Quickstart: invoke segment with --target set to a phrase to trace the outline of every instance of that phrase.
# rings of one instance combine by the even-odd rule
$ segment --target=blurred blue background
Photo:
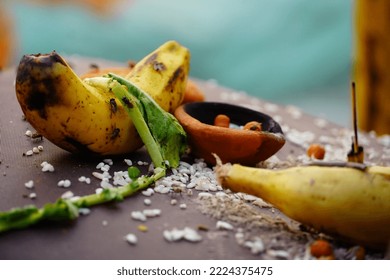
[[[191,50],[191,76],[205,80],[214,79],[220,84],[274,102],[299,106],[307,112],[330,120],[343,125],[349,125],[349,88],[352,62],[353,12],[353,0],[347,0],[249,0],[237,1],[215,0],[133,0],[120,2],[110,13],[100,14],[88,8],[70,3],[50,6],[32,4],[27,1],[5,1],[6,5],[13,15],[18,45],[17,62],[22,54],[56,51],[62,54],[78,54],[91,57],[99,57],[124,62],[131,59],[138,60],[167,40],[176,40]]]

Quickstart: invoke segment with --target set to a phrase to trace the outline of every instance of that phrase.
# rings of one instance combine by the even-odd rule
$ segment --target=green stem
[[[144,118],[140,110],[140,106],[137,100],[133,95],[128,92],[126,88],[118,83],[112,87],[112,91],[121,102],[126,109],[134,124],[152,160],[155,167],[159,167],[164,168],[164,161],[160,152],[159,147],[157,143],[154,139]]]
[[[78,215],[78,208],[90,207],[112,201],[120,201],[124,198],[132,195],[140,190],[145,188],[152,184],[161,178],[165,176],[166,172],[164,168],[158,168],[152,176],[143,176],[132,182],[122,187],[106,189],[101,194],[93,194],[81,197],[75,201],[60,199],[53,203],[49,203],[40,208],[30,205],[20,208],[15,208],[5,212],[0,212],[0,233],[16,229],[26,228],[43,221],[60,221],[77,219]]]
[[[29,205],[22,208],[14,208],[7,212],[0,213],[0,233],[14,229],[19,229],[26,228],[37,223],[43,219],[44,213],[43,208],[39,209],[33,205]],[[17,216],[16,218],[13,216]]]
[[[157,144],[159,149],[159,152],[165,163],[168,162],[170,167],[177,167],[179,164],[180,158],[187,148],[187,135],[183,128],[175,117],[171,114],[163,110],[149,94],[138,87],[130,81],[111,73],[107,75],[126,88],[128,93],[136,99],[139,105],[139,108],[142,112],[144,116],[144,120],[149,128],[150,133]]]
[[[73,203],[77,208],[86,207],[90,207],[99,204],[114,200],[120,200],[123,198],[130,196],[139,191],[147,187],[166,175],[166,171],[162,168],[157,169],[155,174],[151,176],[144,176],[140,177],[136,180],[124,186],[116,188],[112,188],[108,189],[104,192],[99,194],[93,194],[81,197]]]

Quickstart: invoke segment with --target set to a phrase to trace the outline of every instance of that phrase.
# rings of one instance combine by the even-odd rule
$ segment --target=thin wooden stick
[[[352,109],[353,117],[352,115],[353,121],[354,132],[353,149],[353,153],[356,154],[357,154],[359,149],[358,143],[358,139],[357,122],[356,103],[356,95],[355,82],[352,82],[352,88],[351,92],[352,98]]]

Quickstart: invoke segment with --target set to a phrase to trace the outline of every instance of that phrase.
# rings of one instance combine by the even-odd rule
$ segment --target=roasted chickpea
[[[230,119],[227,115],[221,114],[220,114],[216,116],[214,120],[214,125],[217,126],[222,127],[229,128],[230,124]]]
[[[317,258],[322,259],[334,259],[333,247],[332,246],[328,241],[321,239],[319,239],[315,241],[310,245],[310,251],[311,255]]]
[[[311,144],[307,150],[307,155],[311,158],[319,159],[320,160],[324,159],[325,155],[325,149],[322,145],[316,144]]]
[[[254,121],[252,121],[247,123],[246,123],[244,127],[242,128],[245,130],[257,131],[261,131],[262,129],[262,124],[258,122]]]

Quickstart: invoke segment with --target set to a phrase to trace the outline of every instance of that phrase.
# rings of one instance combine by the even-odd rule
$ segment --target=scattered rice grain
[[[143,212],[139,211],[132,211],[131,214],[132,219],[137,220],[144,222],[148,219],[147,218]]]
[[[163,233],[164,238],[168,241],[171,242],[178,241],[183,239],[187,241],[194,242],[198,242],[202,240],[202,236],[195,230],[189,227],[185,227],[184,229],[180,230],[176,228],[175,228],[171,230],[165,230]]]
[[[71,181],[67,179],[65,179],[64,182],[63,187],[66,188],[70,187],[71,185]]]
[[[111,166],[113,165],[113,160],[108,158],[106,159],[104,159],[103,162]]]
[[[78,201],[78,200],[82,197],[78,196],[74,196],[68,199],[72,202],[74,202]]]
[[[202,236],[195,230],[191,228],[187,227],[185,227],[184,230],[184,239],[191,242],[198,242],[202,240]]]
[[[126,242],[127,241],[129,244],[133,245],[137,244],[138,240],[136,235],[131,233],[127,234],[124,238]]]
[[[290,257],[290,256],[289,252],[288,252],[284,250],[275,250],[269,249],[268,251],[267,249],[267,254],[272,257],[282,259],[289,259]]]
[[[149,188],[144,191],[142,191],[142,194],[145,196],[149,197],[153,195],[154,194],[154,190],[151,188]]]
[[[191,189],[195,187],[196,185],[196,183],[194,182],[189,183],[186,187],[186,188]]]
[[[87,177],[83,176],[80,176],[78,179],[79,182],[83,182],[87,184],[90,184],[91,183],[91,179]]]
[[[250,241],[248,241],[244,242],[244,246],[248,248],[250,248],[252,254],[256,255],[261,253],[265,251],[265,247],[263,241],[258,237],[254,239],[256,240]]]
[[[199,193],[198,194],[198,198],[200,198],[200,199],[213,197],[213,195],[209,193],[205,192],[201,192]]]
[[[78,210],[79,214],[83,215],[87,215],[90,214],[91,210],[88,208],[79,208]]]
[[[151,204],[151,200],[149,199],[144,199],[144,203],[146,206],[150,206]]]
[[[26,188],[31,189],[34,187],[34,181],[32,180],[30,180],[24,184]]]
[[[228,230],[233,230],[234,226],[229,223],[224,221],[217,221],[216,226],[217,229]]]
[[[142,211],[142,213],[145,217],[150,218],[156,217],[161,215],[161,209],[146,209]],[[138,213],[137,215],[139,215]]]
[[[108,172],[110,170],[110,166],[107,164],[105,164],[99,169],[104,172]]]
[[[225,192],[221,191],[219,191],[215,193],[215,196],[218,197],[227,197],[228,196]],[[210,194],[209,194],[209,195],[213,196]]]
[[[163,235],[166,240],[170,242],[175,241],[181,240],[184,236],[184,231],[175,228],[171,230],[165,230],[163,231]]]
[[[184,203],[183,203],[179,205],[179,208],[183,210],[187,209],[187,205]]]
[[[235,235],[235,239],[238,245],[243,246],[245,242],[245,236],[243,232],[237,232]]]
[[[61,198],[65,199],[69,199],[73,197],[74,197],[74,193],[71,191],[67,191],[61,195]]]
[[[104,180],[104,179],[100,182],[100,186],[104,189],[113,188],[113,185],[108,182],[108,180]]]
[[[55,169],[54,169],[53,165],[52,165],[49,163],[45,161],[41,163],[42,171],[43,172],[54,172]]]
[[[158,192],[155,188],[155,191],[161,194],[166,194],[170,192],[171,191],[171,187],[169,187],[163,186],[163,187],[158,189]]]
[[[97,172],[92,172],[92,175],[98,179],[101,180],[103,180],[104,177],[105,179],[104,174]]]
[[[67,179],[63,180],[58,181],[57,186],[60,187],[67,188],[71,186],[71,181]]]
[[[33,192],[29,194],[29,198],[31,199],[35,199],[37,196],[38,195],[34,192]]]

